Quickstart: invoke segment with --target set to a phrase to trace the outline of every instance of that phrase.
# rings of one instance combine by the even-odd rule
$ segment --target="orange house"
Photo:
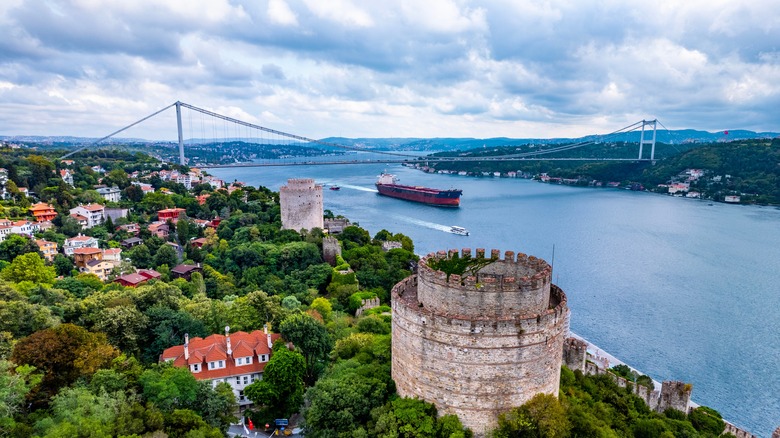
[[[36,219],[36,220],[40,222],[53,220],[57,216],[57,212],[53,209],[55,208],[49,204],[41,202],[33,205],[30,207],[30,211]]]

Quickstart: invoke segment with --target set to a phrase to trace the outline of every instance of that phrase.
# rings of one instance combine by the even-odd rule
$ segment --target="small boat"
[[[456,226],[452,226],[449,231],[454,234],[463,235],[463,236],[467,236],[469,235],[469,231],[462,227]]]
[[[340,187],[338,185],[334,185],[329,188],[330,190],[334,190],[335,191],[340,190]]]

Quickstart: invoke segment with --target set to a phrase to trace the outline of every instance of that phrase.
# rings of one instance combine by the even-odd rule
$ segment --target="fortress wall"
[[[297,231],[303,229],[310,230],[314,228],[324,229],[322,186],[316,185],[314,179],[289,179],[288,184],[280,188],[280,201],[282,225],[282,229],[291,229]]]
[[[546,289],[548,308],[539,309],[539,300],[532,301],[533,309],[514,308],[523,304],[517,297],[504,297],[499,290],[493,289],[487,294],[453,275],[449,282],[426,265],[426,269],[398,283],[392,291],[393,326],[392,371],[398,392],[401,396],[418,397],[435,404],[441,415],[452,413],[458,415],[463,423],[479,436],[494,428],[500,413],[526,402],[537,393],[557,394],[560,377],[561,353],[569,325],[569,313],[564,292],[547,281],[540,282],[541,287],[529,293],[539,295]],[[534,274],[527,257],[521,258],[520,266],[511,266],[515,259],[513,253],[508,253],[506,260],[492,264],[491,274]],[[506,295],[521,295],[512,287]],[[534,261],[533,268],[545,269],[541,263]],[[417,299],[422,291],[428,301]],[[478,313],[481,309],[491,309],[495,311]],[[506,311],[508,302],[513,311]],[[449,300],[448,306],[440,304]],[[436,276],[432,282],[428,276]]]

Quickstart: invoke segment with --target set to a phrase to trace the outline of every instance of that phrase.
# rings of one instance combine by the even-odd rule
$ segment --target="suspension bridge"
[[[511,154],[470,156],[422,156],[418,153],[385,150],[369,145],[350,145],[310,138],[262,126],[178,101],[97,140],[63,155],[63,159],[87,149],[116,145],[112,140],[118,135],[175,107],[178,144],[168,146],[177,147],[178,154],[171,154],[169,161],[201,168],[313,165],[332,165],[472,161],[655,161],[658,124],[668,131],[657,119],[639,121],[604,135],[599,135],[580,142],[539,144]],[[629,132],[639,132],[638,152],[635,157],[610,158],[606,157],[567,157],[565,153],[584,149],[591,145],[608,143]],[[637,143],[626,143],[623,147],[634,147]],[[644,152],[644,147],[649,147],[649,155]],[[185,150],[189,151],[189,157],[185,156]]]

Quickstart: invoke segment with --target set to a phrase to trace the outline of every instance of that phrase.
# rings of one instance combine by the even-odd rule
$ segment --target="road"
[[[242,425],[231,425],[229,428],[227,433],[229,437],[233,437],[264,438],[268,438],[272,436],[270,432],[266,432],[262,430],[247,431]],[[294,437],[301,438],[304,436],[300,428],[293,428],[293,434],[287,436]],[[277,436],[281,437],[286,436],[281,433]]]

